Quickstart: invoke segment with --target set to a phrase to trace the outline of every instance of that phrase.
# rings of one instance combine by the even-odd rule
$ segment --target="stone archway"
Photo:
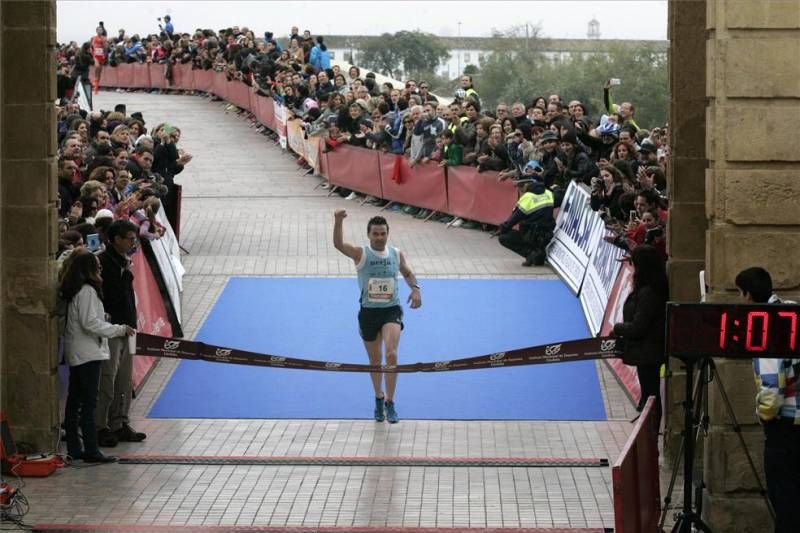
[[[668,177],[672,200],[669,228],[671,285],[674,300],[696,301],[699,293],[697,273],[706,266],[711,300],[724,300],[733,297],[732,279],[740,268],[758,263],[772,271],[779,292],[797,295],[800,287],[798,244],[800,152],[797,148],[796,124],[800,121],[800,4],[797,0],[669,0],[670,86],[672,94],[670,125],[673,154]],[[0,407],[11,417],[17,441],[27,441],[40,450],[52,448],[59,433],[55,363],[57,334],[51,313],[54,306],[56,217],[55,156],[55,80],[56,8],[54,0],[0,2],[0,99],[2,106],[0,114],[2,175],[0,185]],[[711,433],[705,449],[706,516],[714,531],[763,531],[770,520],[746,468],[739,468],[743,460],[716,393],[710,399]],[[734,396],[736,413],[742,423],[753,421],[753,390],[749,364],[720,362],[718,367]],[[756,424],[748,424],[744,431],[755,455],[760,455],[763,438]],[[682,375],[673,367],[668,403],[680,396]],[[674,428],[681,426],[673,408],[669,423]],[[668,437],[668,450],[675,450],[676,434]]]

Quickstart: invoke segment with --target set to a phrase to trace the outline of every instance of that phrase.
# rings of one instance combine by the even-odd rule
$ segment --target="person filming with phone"
[[[634,118],[635,112],[635,108],[633,104],[629,102],[623,102],[619,104],[612,103],[611,94],[611,87],[616,86],[621,84],[621,80],[617,78],[612,78],[605,81],[603,85],[603,101],[606,108],[609,113],[618,113],[622,119],[624,124],[628,124],[635,128],[637,132],[640,128]]]

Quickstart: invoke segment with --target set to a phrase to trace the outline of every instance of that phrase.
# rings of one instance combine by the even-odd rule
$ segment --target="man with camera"
[[[501,245],[517,253],[526,259],[521,265],[526,267],[543,265],[546,257],[546,248],[553,236],[555,221],[553,216],[554,204],[554,194],[545,187],[543,182],[533,178],[526,177],[515,182],[518,188],[520,196],[509,218],[501,224],[493,236],[497,235]],[[519,223],[519,229],[511,229]]]
[[[756,395],[756,413],[765,433],[764,466],[768,495],[775,513],[775,533],[787,533],[798,531],[796,507],[800,499],[800,396],[797,389],[800,372],[800,359],[786,359],[754,358],[753,365],[758,391]],[[740,272],[735,279],[735,284],[739,290],[742,300],[747,303],[784,303],[774,293],[770,274],[762,267],[751,267]]]

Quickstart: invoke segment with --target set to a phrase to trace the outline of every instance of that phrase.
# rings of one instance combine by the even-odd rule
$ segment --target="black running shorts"
[[[400,305],[382,308],[369,308],[361,307],[358,317],[360,335],[364,341],[370,342],[375,340],[380,332],[384,324],[391,323],[395,323],[400,324],[402,330],[404,326],[402,321],[403,311]]]

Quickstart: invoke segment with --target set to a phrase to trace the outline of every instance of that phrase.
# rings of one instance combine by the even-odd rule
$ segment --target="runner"
[[[98,95],[101,74],[105,59],[106,50],[107,46],[106,31],[102,22],[100,24],[96,29],[96,35],[91,38],[91,52],[95,61],[94,78],[92,81],[93,93]]]
[[[343,242],[343,221],[347,214],[345,209],[336,209],[334,213],[335,220],[333,241],[335,248],[354,261],[358,274],[361,307],[358,316],[360,333],[372,365],[381,365],[385,356],[386,365],[398,365],[398,346],[403,325],[402,320],[403,313],[398,296],[397,282],[398,272],[402,274],[411,290],[408,301],[412,310],[422,306],[420,289],[415,276],[406,262],[404,254],[397,247],[387,246],[389,227],[384,217],[377,216],[370,219],[367,226],[368,246],[359,247]],[[380,422],[385,420],[393,424],[399,421],[394,402],[397,373],[385,373],[386,392],[382,388],[383,373],[374,371],[371,375],[375,394],[374,419]]]

